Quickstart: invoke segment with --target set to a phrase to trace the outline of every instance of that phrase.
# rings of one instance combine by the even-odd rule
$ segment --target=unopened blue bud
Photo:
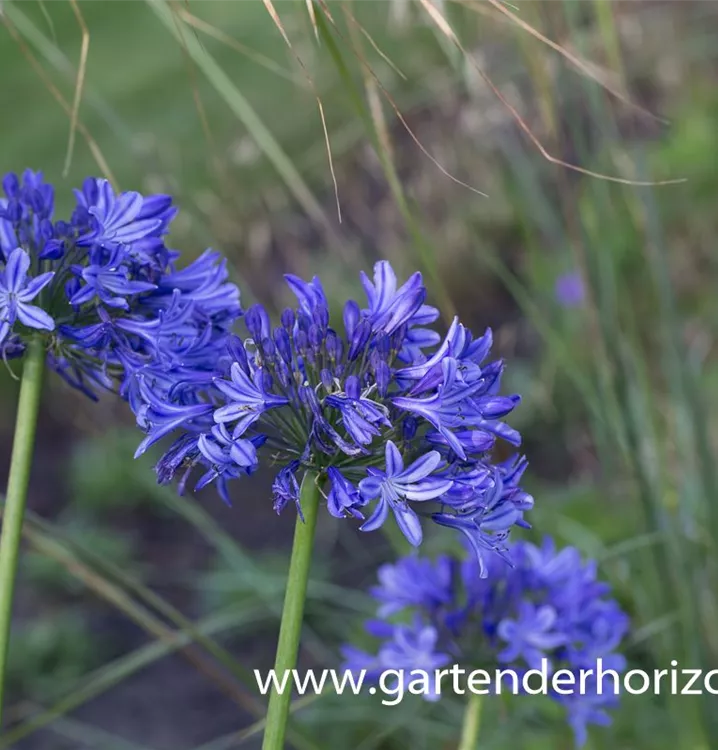
[[[330,330],[326,333],[325,344],[325,348],[327,353],[331,360],[336,361],[341,359],[343,355],[343,342],[334,331]]]
[[[285,328],[277,327],[274,332],[274,340],[277,350],[284,361],[288,366],[292,361],[292,355],[291,344],[288,332]]]
[[[284,328],[289,332],[293,329],[294,325],[296,319],[294,311],[290,308],[285,308],[281,315],[281,323]]]
[[[266,338],[262,340],[262,352],[265,358],[270,359],[274,359],[276,352],[276,348],[274,343],[271,338]]]
[[[326,390],[331,390],[333,386],[333,377],[331,372],[328,369],[324,368],[321,371],[320,376],[322,383]]]
[[[21,204],[16,199],[11,199],[8,203],[5,209],[5,218],[12,223],[16,223],[20,221],[23,213]]]
[[[402,435],[404,440],[408,441],[412,440],[415,436],[417,432],[418,426],[418,421],[415,417],[411,416],[407,416],[403,421],[402,428]]]
[[[321,330],[326,330],[329,322],[329,313],[327,308],[323,305],[318,305],[313,311],[312,315],[313,321]]]
[[[262,339],[269,335],[269,318],[263,306],[259,304],[255,304],[248,309],[245,315],[245,324],[255,341],[262,341]]]
[[[308,337],[305,331],[301,329],[298,329],[295,334],[295,345],[300,354],[305,355],[308,350]]]
[[[323,340],[322,330],[316,325],[312,324],[309,329],[308,335],[309,343],[316,352],[320,348]]]
[[[375,373],[376,381],[379,394],[384,398],[387,394],[391,376],[391,372],[387,362],[382,361],[377,364]]]
[[[356,359],[364,350],[371,334],[371,323],[366,319],[362,319],[358,324],[352,336],[348,356],[349,360],[352,361]]]
[[[16,198],[19,191],[19,181],[17,175],[14,173],[9,173],[4,176],[2,183],[3,189],[8,199]]]
[[[233,361],[238,363],[242,370],[247,374],[249,373],[249,367],[247,355],[244,346],[239,338],[233,335],[228,342],[228,351]]]

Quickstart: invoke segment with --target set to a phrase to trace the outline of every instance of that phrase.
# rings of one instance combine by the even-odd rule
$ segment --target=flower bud
[[[296,320],[294,312],[291,308],[286,308],[281,315],[281,324],[289,333],[293,328]]]
[[[350,361],[355,360],[364,350],[371,334],[371,325],[369,321],[365,319],[362,319],[357,326],[351,338],[351,342],[348,357]]]
[[[277,350],[284,361],[288,365],[290,365],[292,361],[291,343],[286,329],[284,328],[277,327],[274,332],[274,340]]]

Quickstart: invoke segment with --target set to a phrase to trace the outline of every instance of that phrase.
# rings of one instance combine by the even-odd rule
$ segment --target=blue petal
[[[129,191],[122,194],[112,201],[112,206],[107,216],[98,218],[104,219],[107,224],[126,224],[134,219],[139,213],[143,204],[143,198],[138,192]]]
[[[54,276],[54,272],[46,272],[30,280],[26,287],[16,295],[19,302],[31,302],[47,284],[51,281]]]
[[[424,326],[437,320],[440,314],[440,311],[432,306],[423,304],[411,319],[411,324],[417,326]],[[440,339],[439,335],[432,331],[431,334],[436,337],[435,342],[436,344]]]
[[[356,375],[352,375],[347,377],[345,385],[345,390],[347,397],[354,400],[358,400],[360,398],[361,388],[359,379]]]
[[[204,457],[213,464],[218,465],[226,464],[226,455],[220,446],[219,446],[210,438],[206,434],[201,434],[198,439],[198,447]]]
[[[112,231],[111,240],[125,244],[129,244],[142,239],[154,232],[162,226],[161,220],[155,219],[145,219],[131,222],[125,226],[116,229]]]
[[[455,434],[448,428],[441,426],[438,428],[440,433],[446,440],[448,445],[461,460],[466,460],[466,453],[463,444]]]
[[[254,445],[248,440],[239,439],[233,442],[230,448],[230,455],[236,464],[242,467],[249,467],[257,464],[257,454]]]
[[[384,332],[389,334],[393,332],[409,320],[412,316],[421,306],[426,295],[426,290],[422,283],[421,274],[417,272],[409,279],[384,312],[380,314],[374,322],[376,327],[381,328]]]
[[[388,440],[385,449],[386,471],[388,477],[393,477],[400,474],[403,470],[404,465],[401,454],[395,444],[390,440]]]
[[[409,507],[402,504],[395,504],[392,508],[398,525],[406,539],[415,547],[421,544],[423,537],[423,533],[420,521],[416,513]]]
[[[503,531],[507,530],[516,523],[521,516],[521,511],[516,508],[510,503],[506,502],[493,511],[480,522],[481,529],[485,531]]]
[[[249,415],[257,418],[260,416],[254,411],[248,411],[248,407],[245,404],[235,401],[219,408],[214,413],[214,421],[217,423],[223,423],[230,422]]]
[[[38,307],[27,304],[18,304],[17,309],[17,318],[25,325],[32,328],[52,331],[55,327],[54,320],[45,311]]]
[[[444,479],[436,477],[429,477],[416,484],[402,485],[402,492],[407,499],[418,502],[432,500],[437,498],[449,491],[453,485],[453,481],[449,479]]]
[[[382,311],[385,306],[391,301],[396,292],[396,276],[389,262],[387,261],[378,261],[374,267],[374,284],[376,292],[376,299],[375,304],[379,311]]]
[[[194,490],[198,491],[202,489],[208,485],[220,475],[214,470],[210,470],[203,474],[200,478],[195,485]]]
[[[257,413],[245,413],[245,415],[238,420],[234,426],[232,433],[233,440],[242,436],[246,431],[251,426],[259,419],[260,415]]]
[[[412,484],[418,482],[426,477],[434,471],[442,461],[441,456],[438,451],[431,451],[426,454],[415,461],[405,470],[395,475],[390,474],[397,483],[408,484]]]
[[[9,333],[11,329],[11,324],[9,320],[2,318],[2,311],[0,311],[0,345],[4,342]]]
[[[374,285],[362,270],[360,273],[360,280],[365,291],[370,310],[374,308],[376,300],[376,293]]]
[[[359,483],[359,490],[362,497],[365,501],[370,501],[380,496],[383,480],[381,477],[370,477],[363,478]]]
[[[352,336],[360,317],[360,312],[357,303],[352,300],[348,300],[344,307],[343,316],[343,320],[348,340],[352,340]]]
[[[420,328],[418,329],[413,329],[408,332],[407,337],[413,345],[422,348],[426,348],[437,345],[441,339],[439,334],[433,330]]]
[[[459,322],[458,317],[454,317],[443,343],[430,359],[418,365],[402,369],[397,372],[398,379],[406,379],[417,380],[423,377],[434,367],[440,363],[450,350],[452,342],[456,339],[462,327]]]
[[[535,614],[535,626],[541,630],[548,630],[556,622],[557,616],[556,610],[551,606],[545,605],[538,608]]]
[[[86,285],[78,290],[75,294],[70,297],[69,302],[72,306],[79,306],[91,301],[95,296],[95,290],[91,285]]]
[[[22,248],[18,247],[12,251],[6,261],[5,269],[4,273],[5,277],[5,286],[8,292],[13,293],[18,293],[21,289],[25,280],[30,264],[30,257]]]
[[[373,531],[381,527],[387,519],[389,510],[389,504],[382,496],[373,513],[370,517],[359,529],[366,532]]]

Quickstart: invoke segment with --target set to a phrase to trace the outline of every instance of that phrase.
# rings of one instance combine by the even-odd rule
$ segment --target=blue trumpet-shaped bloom
[[[420,273],[414,273],[405,284],[398,289],[396,276],[389,263],[378,263],[375,268],[373,284],[362,271],[361,281],[367,296],[368,306],[365,312],[374,332],[379,332],[389,335],[405,324],[410,324],[422,307],[427,293]]]
[[[280,512],[290,502],[295,504],[299,515],[304,521],[300,501],[300,488],[296,477],[296,473],[299,468],[299,461],[293,461],[282,468],[278,473],[273,483],[274,503],[274,510]]]
[[[81,214],[85,220],[86,231],[80,238],[80,243],[85,245],[106,246],[117,244],[127,246],[149,237],[158,236],[166,231],[168,223],[177,213],[169,196],[153,196],[146,198],[136,192],[127,192],[117,195],[106,180],[96,180],[89,178],[85,182],[81,191],[75,190],[79,209],[86,209]]]
[[[378,645],[367,651],[350,644],[343,647],[344,668],[358,672],[365,670],[365,679],[377,680],[383,670],[397,670],[412,678],[411,670],[422,670],[432,675],[449,660],[467,671],[510,668],[520,675],[527,669],[540,669],[546,659],[549,675],[558,670],[568,670],[574,677],[575,690],[562,694],[550,692],[550,697],[563,706],[577,746],[585,744],[590,723],[604,725],[611,721],[608,711],[619,702],[610,685],[599,686],[595,675],[599,658],[604,670],[624,671],[627,663],[618,650],[628,630],[628,618],[610,594],[610,587],[596,577],[596,563],[583,561],[575,548],[558,549],[549,537],[540,547],[526,542],[514,543],[510,549],[513,566],[492,552],[485,557],[486,576],[481,577],[476,557],[442,556],[435,560],[411,556],[379,568],[379,584],[370,590],[377,604],[376,617],[367,621],[364,628]],[[593,670],[591,679],[578,678],[580,671]],[[435,690],[424,696],[430,700],[437,697]]]
[[[327,396],[326,404],[335,408],[341,412],[342,423],[348,434],[356,443],[365,444],[371,443],[374,437],[381,434],[381,426],[390,426],[385,409],[375,401],[362,395],[360,382],[358,376],[352,375],[346,378],[345,393]]]
[[[441,457],[438,452],[432,451],[417,459],[405,470],[401,454],[395,444],[389,439],[385,448],[386,470],[368,467],[368,477],[359,482],[359,492],[366,501],[379,498],[374,513],[361,527],[364,531],[374,530],[382,525],[391,509],[402,532],[411,544],[418,546],[422,540],[422,528],[418,517],[414,510],[409,506],[408,501],[418,502],[434,500],[448,491],[452,485],[451,479],[431,475],[441,462]]]
[[[299,488],[306,472],[311,471],[334,516],[361,519],[363,531],[376,530],[392,515],[412,545],[423,541],[422,516],[467,537],[480,557],[492,549],[505,554],[509,530],[522,525],[533,500],[517,486],[524,460],[495,465],[490,452],[497,440],[517,447],[520,435],[502,421],[518,403],[518,397],[499,394],[503,363],[487,361],[491,346],[490,331],[477,339],[455,319],[443,340],[433,326],[439,311],[426,304],[427,291],[418,272],[401,284],[388,261],[377,262],[372,278],[360,275],[367,303],[345,302],[341,323],[333,320],[322,281],[289,275],[285,278],[298,303],[274,325],[261,304],[242,311],[238,288],[229,280],[226,262],[212,249],[185,265],[164,240],[176,211],[171,196],[115,191],[107,180],[88,178],[75,193],[76,205],[67,220],[54,217],[54,188],[29,169],[19,178],[11,173],[1,181],[5,197],[0,197],[0,356],[4,359],[22,357],[30,337],[43,339],[48,365],[68,383],[93,398],[100,389],[113,390],[128,402],[144,435],[136,455],[167,438],[172,440],[155,467],[161,483],[178,478],[181,490],[196,472],[198,488],[214,482],[228,502],[231,482],[254,472],[268,450],[278,471],[274,485],[274,508],[296,505],[301,515]],[[235,330],[243,315],[246,333]]]
[[[352,671],[364,671],[366,680],[377,679],[382,673],[391,670],[398,673],[411,675],[414,670],[420,670],[428,675],[428,680],[421,695],[425,700],[436,701],[442,696],[435,677],[437,671],[451,663],[451,653],[439,651],[440,634],[435,627],[423,623],[418,619],[410,624],[399,624],[386,628],[383,623],[377,622],[367,624],[367,630],[383,640],[377,654],[371,654],[351,646],[344,646],[344,669]]]
[[[360,519],[364,517],[359,508],[367,502],[361,497],[358,488],[346,479],[338,468],[330,467],[327,471],[327,475],[331,488],[327,496],[327,508],[334,517],[341,518],[350,515]]]
[[[507,646],[498,654],[498,660],[506,663],[519,661],[522,657],[530,668],[538,669],[545,653],[561,646],[566,642],[566,635],[557,630],[557,611],[550,605],[535,605],[527,601],[523,601],[519,604],[516,619],[507,618],[501,621],[497,631],[500,638],[507,642]]]
[[[51,281],[54,275],[52,271],[28,279],[28,272],[30,265],[30,257],[26,251],[19,247],[9,253],[4,269],[0,273],[0,346],[17,321],[30,328],[51,331],[56,327],[53,319],[40,307],[30,304]]]
[[[209,464],[210,468],[197,484],[199,488],[222,476],[226,477],[230,475],[237,477],[244,473],[251,473],[257,464],[257,446],[250,440],[232,436],[223,424],[213,426],[209,434],[205,433],[200,434],[197,440],[197,448]],[[228,503],[228,498],[224,498]]]
[[[178,267],[179,253],[166,247],[164,237],[177,211],[170,196],[115,191],[107,180],[88,178],[75,193],[76,203],[68,221],[54,217],[54,188],[38,173],[28,170],[20,178],[11,173],[2,178],[4,197],[0,196],[0,358],[22,358],[29,337],[43,337],[48,366],[71,385],[95,399],[98,390],[114,390],[129,401],[148,437],[145,447],[186,422],[213,427],[211,408],[181,384],[216,378],[218,353],[224,350],[231,325],[242,313],[238,288],[229,282],[225,264],[216,252],[209,251],[185,268]],[[192,461],[192,452],[182,460]]]
[[[228,297],[223,274],[192,268],[149,279],[158,289],[146,292],[147,299],[167,299],[155,321],[121,319],[116,328],[155,345],[158,364],[134,366],[131,355],[127,359],[129,400],[147,434],[139,453],[172,430],[177,439],[156,467],[160,481],[169,481],[176,471],[183,487],[188,465],[202,468],[200,486],[216,480],[225,494],[226,485],[260,464],[263,451],[232,453],[229,440],[265,440],[278,471],[273,487],[276,511],[295,505],[301,514],[300,487],[305,473],[311,470],[333,516],[361,519],[363,532],[379,529],[391,515],[410,544],[419,545],[423,538],[421,515],[470,538],[479,557],[494,548],[504,552],[511,527],[525,524],[523,516],[533,502],[516,484],[526,463],[522,459],[496,466],[489,454],[497,439],[518,445],[519,435],[501,421],[519,402],[518,396],[500,396],[501,363],[485,362],[491,347],[490,332],[477,340],[455,320],[445,338],[426,327],[437,319],[439,311],[425,304],[426,290],[418,272],[400,285],[390,264],[383,260],[375,265],[373,281],[361,275],[368,302],[364,307],[351,299],[344,304],[341,324],[335,328],[325,290],[317,276],[309,282],[290,274],[285,279],[298,304],[284,310],[275,326],[263,306],[255,304],[244,313],[245,336],[227,335],[218,343],[209,327],[192,337],[193,312],[171,301],[166,283],[170,278],[175,296],[220,315],[214,300]],[[210,356],[215,360],[213,368],[203,368]],[[140,385],[151,378],[153,388]]]
[[[226,398],[227,403],[214,411],[214,420],[218,423],[234,423],[234,429],[233,433],[235,437],[244,434],[249,427],[261,417],[262,413],[270,409],[285,405],[289,402],[286,397],[274,395],[266,391],[263,382],[263,374],[260,370],[256,370],[251,379],[237,362],[231,365],[230,380],[217,379],[215,383],[216,387]]]

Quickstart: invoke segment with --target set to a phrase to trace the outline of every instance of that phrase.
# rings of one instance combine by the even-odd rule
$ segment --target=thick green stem
[[[44,343],[39,337],[29,343],[25,358],[18,405],[10,468],[0,540],[0,723],[1,727],[7,657],[9,652],[9,641],[14,587],[18,560],[18,555],[32,461],[44,366]]]
[[[303,478],[300,494],[300,501],[304,522],[297,518],[281,623],[274,668],[276,677],[280,682],[287,671],[295,668],[299,645],[310,565],[311,563],[320,493],[316,475],[308,471]],[[262,750],[285,750],[284,740],[289,713],[293,681],[290,677],[287,681],[287,689],[280,693],[273,689],[269,701]]]
[[[458,750],[477,750],[481,721],[482,695],[472,693],[469,698],[465,711],[461,737]]]

